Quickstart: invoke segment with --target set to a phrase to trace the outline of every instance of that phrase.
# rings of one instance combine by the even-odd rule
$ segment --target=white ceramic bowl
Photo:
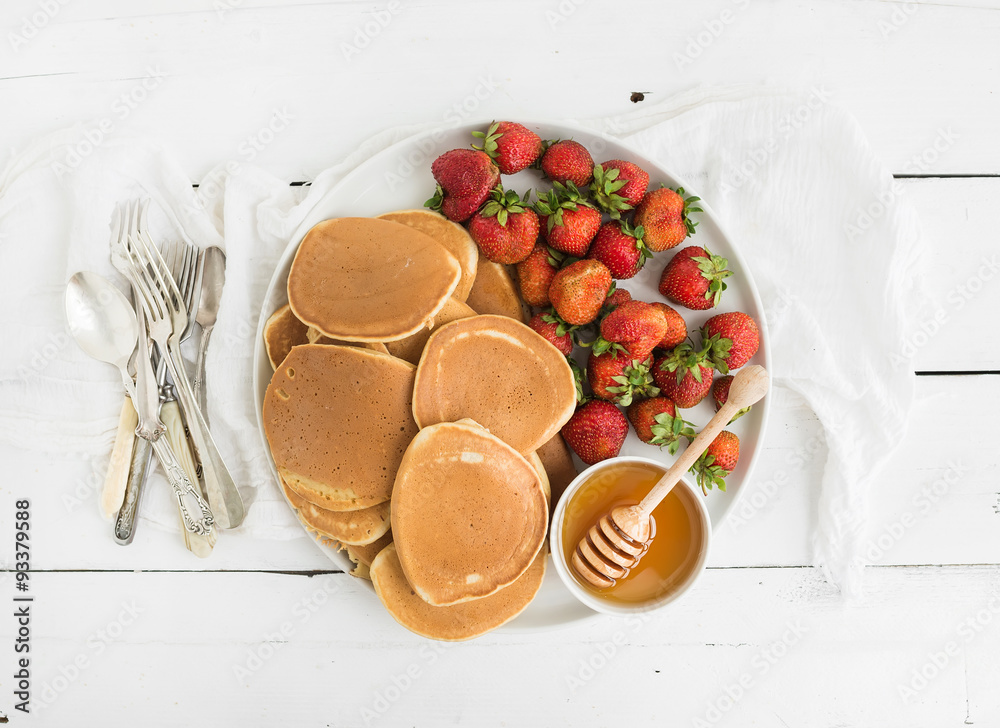
[[[694,587],[705,569],[712,539],[711,519],[701,490],[685,476],[675,487],[687,490],[696,504],[696,513],[703,536],[701,549],[694,567],[688,577],[669,592],[649,601],[632,604],[625,604],[604,599],[581,585],[571,572],[572,567],[566,562],[563,541],[563,527],[567,507],[583,484],[605,469],[623,464],[638,463],[647,465],[661,473],[666,472],[668,465],[653,459],[635,456],[610,458],[586,469],[575,478],[560,497],[554,512],[550,530],[550,550],[556,570],[565,586],[581,603],[598,612],[619,616],[654,611],[676,601]]]

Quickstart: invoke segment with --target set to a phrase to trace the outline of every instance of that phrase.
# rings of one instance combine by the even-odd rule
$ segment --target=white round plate
[[[348,174],[318,202],[291,239],[276,268],[263,301],[254,354],[253,394],[262,441],[278,488],[280,484],[263,431],[262,403],[272,372],[263,342],[263,327],[269,315],[287,302],[286,282],[291,263],[303,237],[315,224],[330,218],[346,216],[374,216],[394,210],[418,208],[433,194],[435,185],[429,166],[437,156],[453,148],[469,148],[474,130],[486,130],[489,121],[456,127],[426,131],[383,150]],[[742,311],[753,317],[760,327],[761,347],[751,362],[770,368],[768,339],[761,301],[749,270],[731,237],[725,233],[704,199],[700,204],[704,212],[694,214],[698,230],[674,250],[654,255],[635,278],[617,283],[639,300],[662,301],[657,286],[662,270],[677,249],[694,243],[728,259],[732,273],[718,309],[698,312],[679,309],[692,333],[711,316],[726,311]],[[749,480],[758,455],[770,407],[767,397],[731,427],[741,440],[740,465],[727,479],[727,492],[710,491],[706,499],[714,531],[739,500]],[[664,184],[673,188],[684,187],[686,195],[698,195],[698,191],[633,149],[611,137],[564,123],[522,123],[545,139],[572,138],[587,147],[597,163],[612,159],[632,160],[650,174],[650,188]],[[599,615],[577,601],[560,581],[551,562],[539,595],[519,617],[501,630],[519,632],[551,629]],[[502,179],[505,187],[520,192],[549,187],[537,171],[528,170]],[[655,457],[672,464],[674,457],[643,443],[631,431],[620,455]],[[699,429],[713,416],[714,410],[710,396],[695,408],[684,410],[684,417]],[[346,555],[318,545],[333,562],[346,571],[353,567]]]

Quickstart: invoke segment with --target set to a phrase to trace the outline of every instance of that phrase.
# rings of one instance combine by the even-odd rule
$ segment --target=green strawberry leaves
[[[703,328],[700,332],[707,351],[707,359],[720,373],[725,374],[729,373],[728,361],[733,341],[728,338],[722,338],[718,333],[706,339]]]
[[[630,180],[619,178],[621,170],[615,167],[605,170],[602,165],[596,164],[593,171],[593,180],[590,186],[590,190],[599,209],[608,214],[611,218],[616,220],[620,219],[622,212],[632,209],[632,205],[627,202],[625,198],[616,193],[627,184]]]
[[[698,383],[702,383],[702,366],[710,367],[708,360],[708,348],[704,347],[700,350],[695,350],[690,340],[681,343],[664,359],[660,366],[663,371],[676,372],[677,384],[680,385],[686,374],[690,372],[692,376]]]
[[[690,469],[690,472],[695,475],[696,481],[706,495],[713,486],[724,492],[726,491],[726,483],[725,478],[730,472],[715,464],[715,457],[706,453],[700,457]]]
[[[705,293],[705,300],[713,300],[713,307],[717,307],[720,302],[722,292],[726,290],[727,286],[724,279],[733,275],[732,271],[728,269],[728,259],[713,254],[705,247],[706,256],[697,256],[690,259],[696,262],[702,275],[709,283],[708,289]]]
[[[703,209],[693,203],[701,201],[701,198],[696,196],[684,197],[685,192],[683,187],[678,187],[675,191],[683,200],[682,218],[688,231],[688,235],[693,235],[696,231],[695,229],[699,222],[690,220],[689,213],[698,212],[703,212]]]
[[[443,202],[444,196],[444,191],[441,185],[437,184],[434,195],[426,201],[425,201],[423,206],[440,213]]]
[[[632,360],[631,365],[626,367],[622,375],[615,376],[611,379],[621,386],[615,387],[606,387],[607,391],[617,394],[616,402],[622,406],[628,407],[636,394],[647,397],[654,397],[659,394],[659,390],[655,385],[649,366],[649,360],[642,362]]]
[[[489,194],[487,201],[483,204],[478,213],[484,218],[495,217],[500,225],[505,227],[510,215],[523,213],[529,205],[528,200],[531,194],[530,189],[522,198],[513,190],[504,190],[502,185],[497,185]]]
[[[583,405],[592,398],[585,395],[584,390],[584,384],[585,376],[584,372],[577,362],[571,357],[567,357],[567,361],[569,365],[574,378],[575,392],[578,405]]]
[[[498,149],[497,140],[503,136],[503,132],[497,133],[499,123],[494,120],[489,127],[486,133],[479,131],[473,131],[471,136],[483,140],[483,146],[481,147],[473,143],[471,148],[481,151],[483,151],[493,159],[496,159],[499,154]]]
[[[654,421],[651,427],[652,437],[648,444],[658,445],[661,449],[665,446],[670,454],[676,454],[682,436],[691,442],[696,436],[692,423],[685,421],[680,415],[672,416],[665,411],[653,417]]]

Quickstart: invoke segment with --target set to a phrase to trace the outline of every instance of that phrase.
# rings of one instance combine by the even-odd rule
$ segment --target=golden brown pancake
[[[538,475],[547,501],[551,504],[551,487],[548,475],[536,451],[525,456],[528,461],[532,466]]]
[[[461,269],[455,257],[431,237],[401,223],[370,218],[347,217],[327,220],[316,225],[305,236],[292,263],[287,282],[289,305],[298,319],[334,340],[383,342],[403,338],[416,332],[435,316],[454,291],[461,277]]]
[[[273,375],[264,397],[263,416],[265,432],[278,472],[291,489],[310,502],[331,511],[359,510],[387,501],[391,495],[395,474],[406,448],[418,429],[412,417],[413,365],[388,355],[353,347],[313,345],[296,346]]]
[[[540,478],[530,463],[514,449],[475,423],[467,421],[447,422],[422,429],[408,447],[400,465],[393,490],[391,516],[394,542],[408,582],[422,599],[436,606],[446,606],[489,596],[515,581],[530,565],[544,541],[548,523],[548,509]]]
[[[344,545],[361,546],[378,541],[389,531],[390,521],[389,506],[388,502],[378,504],[369,508],[351,511],[333,511],[321,508],[305,499],[283,482],[283,491],[296,512],[297,517],[309,529],[339,542]]]
[[[577,469],[569,449],[561,435],[558,433],[541,445],[536,452],[548,476],[551,488],[551,503],[556,503],[566,488],[578,474]]]
[[[464,303],[450,298],[441,310],[434,318],[431,328],[426,327],[414,334],[401,340],[388,342],[384,345],[390,354],[416,365],[419,360],[427,341],[434,329],[452,321],[477,315],[475,311]]]
[[[344,545],[350,559],[356,563],[370,566],[378,553],[394,540],[390,529],[379,539],[369,544],[363,545]]]
[[[445,641],[461,641],[476,637],[509,622],[528,606],[539,590],[545,573],[547,549],[541,549],[528,569],[510,586],[490,596],[451,606],[436,607],[424,602],[412,589],[400,565],[396,544],[391,544],[380,552],[371,566],[370,574],[376,593],[392,617],[404,627],[415,633],[428,638]]]
[[[477,274],[479,255],[478,246],[463,226],[449,220],[441,214],[425,209],[413,209],[386,213],[377,217],[407,225],[433,238],[455,256],[461,267],[461,279],[451,297],[458,301],[465,302],[468,298]]]
[[[264,338],[265,346],[272,368],[275,369],[287,355],[293,346],[308,343],[307,333],[308,327],[296,318],[287,304],[271,314],[264,327]]]
[[[479,314],[491,314],[505,316],[525,323],[530,319],[519,296],[516,284],[505,266],[488,260],[484,256],[479,263],[475,282],[466,303]]]
[[[312,327],[307,327],[306,337],[309,343],[324,345],[330,345],[353,346],[383,353],[390,353],[383,342],[353,342],[335,339],[326,336],[316,328]]]
[[[418,366],[413,397],[414,417],[420,427],[467,418],[471,418],[523,454],[533,452],[560,430],[574,412],[576,401],[574,379],[565,356],[541,336],[525,325],[506,317],[485,315],[459,320],[443,326],[431,335]]]

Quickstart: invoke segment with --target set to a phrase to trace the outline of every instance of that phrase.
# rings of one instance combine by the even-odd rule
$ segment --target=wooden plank
[[[734,569],[710,571],[694,593],[664,614],[627,620],[599,617],[573,628],[527,634],[494,633],[466,644],[440,644],[416,637],[392,622],[371,593],[361,593],[347,576],[314,578],[259,574],[51,574],[32,577],[32,677],[37,725],[65,725],[96,720],[99,711],[112,711],[123,723],[171,726],[196,714],[207,723],[256,725],[279,718],[285,724],[356,726],[434,724],[516,725],[675,724],[712,725],[721,722],[775,726],[875,725],[906,728],[960,724],[995,725],[1000,718],[994,681],[1000,637],[1000,572],[980,567],[874,569],[869,576],[869,598],[846,609],[812,569]],[[0,686],[9,691],[13,652],[6,652]],[[914,679],[914,671],[932,675],[925,685]]]
[[[959,179],[906,179],[897,181],[902,196],[920,211],[930,247],[925,276],[925,286],[930,296],[927,307],[917,315],[914,329],[908,338],[908,347],[899,353],[915,370],[930,371],[1000,371],[1000,348],[991,334],[995,314],[1000,308],[1000,209],[996,204],[1000,191],[1000,178]]]
[[[6,107],[18,112],[5,126],[5,146],[22,147],[42,132],[80,123],[80,131],[104,138],[142,132],[162,139],[196,180],[215,164],[232,159],[257,163],[285,179],[309,179],[344,156],[375,131],[400,124],[498,117],[564,118],[568,116],[621,114],[637,108],[629,101],[632,91],[646,91],[646,105],[696,85],[769,84],[779,87],[826,88],[834,102],[855,113],[877,153],[893,171],[903,173],[1000,173],[1000,148],[992,121],[1000,116],[995,42],[1000,26],[996,0],[949,4],[885,2],[709,0],[677,10],[652,0],[629,4],[630,38],[627,72],[606,47],[608,19],[619,7],[579,0],[510,2],[506,13],[492,19],[492,37],[509,39],[504,47],[484,54],[479,15],[437,2],[327,3],[159,0],[137,7],[118,0],[58,4],[48,16],[34,0],[19,0],[12,9],[0,76]],[[551,91],[553,74],[587,93],[584,105]],[[98,134],[101,119],[111,126]]]
[[[994,417],[988,408],[970,408],[972,401],[996,401],[1000,396],[1000,377],[920,377],[912,429],[870,495],[870,515],[873,562],[880,564],[943,564],[1000,563],[1000,537]],[[10,484],[0,494],[0,512],[13,513],[15,499],[31,495],[36,569],[238,569],[305,570],[332,568],[326,558],[305,538],[283,541],[258,541],[243,533],[224,532],[212,557],[199,560],[182,549],[179,533],[142,527],[133,546],[124,548],[112,543],[109,526],[98,515],[96,488],[67,499],[77,485],[95,481],[90,463],[72,460],[35,464],[0,449],[4,462],[14,464]],[[766,448],[754,473],[754,487],[726,525],[718,529],[711,562],[715,566],[804,565],[812,563],[811,540],[816,521],[815,506],[827,447],[815,415],[798,398],[778,390]],[[67,548],[67,544],[86,544],[87,548]],[[708,497],[728,497],[715,492]]]

